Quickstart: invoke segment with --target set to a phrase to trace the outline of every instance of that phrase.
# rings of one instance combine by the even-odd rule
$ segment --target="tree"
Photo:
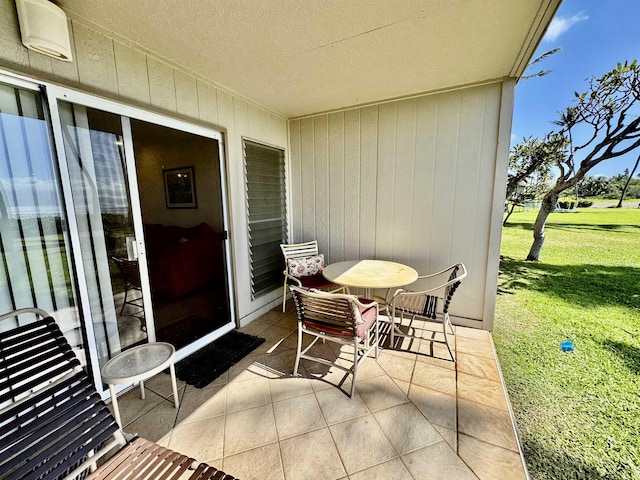
[[[596,176],[592,176],[588,175],[579,182],[578,181],[578,186],[580,193],[582,197],[596,197],[605,195],[609,190],[609,185],[610,181],[607,177],[600,175]]]
[[[525,200],[535,199],[548,184],[550,172],[550,166],[553,161],[549,154],[553,149],[553,134],[549,133],[542,141],[531,137],[523,139],[523,143],[515,146],[510,154],[505,207],[507,214],[503,221],[504,226],[516,206],[524,203]],[[526,70],[530,70],[532,66],[559,52],[562,49],[558,47],[543,53],[528,64]],[[541,70],[534,73],[522,76],[520,80],[548,75],[552,70]]]
[[[635,60],[631,63],[618,64],[616,68],[599,78],[591,77],[588,90],[581,94],[575,93],[577,104],[560,113],[560,120],[554,123],[561,128],[557,133],[567,139],[565,155],[556,159],[556,166],[560,172],[554,186],[544,195],[541,206],[534,224],[533,241],[527,260],[539,260],[540,254],[545,238],[545,225],[549,214],[553,211],[561,193],[570,188],[583,179],[590,169],[604,161],[619,157],[634,150],[640,146],[640,118],[634,110],[640,102],[640,67]]]
[[[513,196],[519,184],[537,171],[544,177],[550,172],[551,168],[557,161],[556,157],[564,155],[565,140],[562,136],[549,132],[542,140],[532,137],[524,138],[522,143],[515,145],[512,149],[509,158],[509,170],[507,180],[507,185],[506,196],[507,200]]]
[[[539,56],[532,60],[526,67],[525,71],[530,69],[531,67],[539,62],[544,60],[550,56],[557,53],[561,50],[561,47],[557,47],[553,49],[543,53]],[[519,80],[523,80],[537,77],[544,76],[551,72],[551,70],[544,70],[544,69],[537,72],[530,74],[523,75]]]
[[[640,162],[640,155],[639,155],[636,160],[635,164],[631,172],[627,172],[628,174],[626,181],[622,190],[618,204],[617,203],[616,208],[621,208],[624,199],[634,174],[637,169]]]
[[[542,140],[532,137],[524,138],[522,143],[516,145],[512,148],[509,158],[509,169],[507,181],[506,202],[507,215],[503,221],[504,226],[507,222],[516,205],[522,205],[525,201],[537,198],[548,189],[551,175],[551,169],[556,155],[562,154],[564,142],[562,138],[549,132]]]
[[[506,209],[506,215],[503,221],[503,227],[507,224],[509,218],[517,206],[524,206],[526,202],[534,200],[540,197],[543,193],[549,189],[551,177],[550,170],[539,170],[535,171],[518,185],[512,195],[507,200]]]

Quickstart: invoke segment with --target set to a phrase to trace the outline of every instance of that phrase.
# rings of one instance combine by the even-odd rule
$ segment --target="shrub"
[[[577,206],[579,208],[587,208],[592,206],[593,205],[593,201],[589,200],[579,200]]]
[[[573,200],[559,200],[557,203],[559,208],[569,210],[575,208],[576,204],[577,203]]]
[[[626,197],[624,198],[632,199],[636,199],[640,198],[640,185],[630,185],[627,191]]]

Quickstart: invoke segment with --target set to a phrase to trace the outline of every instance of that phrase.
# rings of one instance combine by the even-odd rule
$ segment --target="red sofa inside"
[[[151,287],[153,292],[169,297],[174,298],[187,294],[204,286],[224,274],[223,262],[222,235],[214,231],[207,223],[202,223],[196,226],[187,228],[176,226],[166,226],[158,224],[148,224],[144,225]]]

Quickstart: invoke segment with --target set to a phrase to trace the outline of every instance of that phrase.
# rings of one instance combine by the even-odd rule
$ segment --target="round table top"
[[[168,367],[172,364],[175,353],[175,350],[172,344],[161,342],[155,342],[134,347],[121,352],[109,360],[103,367],[101,372],[103,381],[109,384],[135,383],[136,381],[147,378],[160,372]]]
[[[331,264],[325,267],[323,271],[323,276],[328,280],[337,284],[357,288],[389,288],[405,286],[416,281],[418,276],[417,271],[409,266],[394,262],[381,260],[356,260],[354,261],[345,261]]]

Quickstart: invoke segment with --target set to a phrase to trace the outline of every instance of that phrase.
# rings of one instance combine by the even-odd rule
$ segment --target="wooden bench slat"
[[[87,480],[118,480],[122,478],[131,478],[140,479],[144,478],[163,479],[179,479],[190,466],[194,463],[194,459],[178,453],[142,438],[136,438],[98,469],[87,477]]]

